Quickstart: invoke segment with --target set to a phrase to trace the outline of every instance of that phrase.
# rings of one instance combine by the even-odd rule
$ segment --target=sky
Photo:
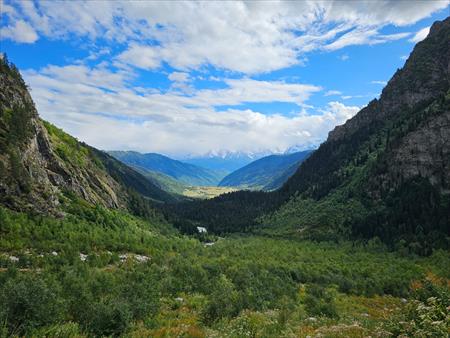
[[[450,16],[450,1],[344,1],[234,1],[222,2],[94,1],[19,1],[1,0],[0,49],[21,71],[41,116],[82,141],[104,150],[134,150],[142,152],[156,152],[179,158],[231,152],[260,153],[279,153],[291,149],[303,150],[315,147],[326,139],[329,131],[349,119],[371,100],[378,97],[390,77],[401,67],[416,44],[425,38],[432,23]]]

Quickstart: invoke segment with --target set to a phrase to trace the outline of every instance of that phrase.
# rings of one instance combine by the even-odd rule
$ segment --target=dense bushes
[[[431,274],[432,279],[428,278],[416,283],[413,285],[414,293],[413,292],[414,299],[409,303],[404,311],[398,314],[387,323],[386,328],[390,332],[395,336],[433,337],[444,337],[448,336],[450,325],[450,317],[449,313],[450,301],[450,295],[446,279],[437,279]]]
[[[178,235],[175,231],[157,219],[150,222],[119,212],[76,204],[67,209],[73,213],[61,219],[25,215],[0,208],[0,246],[3,251],[0,257],[0,265],[11,270],[0,274],[1,308],[0,321],[8,332],[26,335],[49,336],[58,332],[63,336],[86,334],[87,336],[120,335],[136,330],[142,335],[158,336],[154,332],[186,332],[165,330],[174,320],[171,316],[186,316],[179,329],[196,333],[202,327],[214,328],[224,336],[232,336],[247,329],[258,334],[269,333],[278,336],[294,322],[310,317],[321,318],[325,321],[337,321],[342,314],[336,299],[389,294],[395,296],[410,297],[410,283],[423,275],[426,269],[433,269],[436,273],[446,276],[449,257],[447,252],[440,251],[428,258],[408,258],[387,251],[383,245],[375,241],[367,245],[345,242],[337,244],[238,236],[219,239],[213,246],[206,246],[198,240]],[[141,263],[133,257],[138,253],[148,257]]]
[[[34,329],[39,327],[46,326],[56,323],[63,318],[63,300],[57,282],[46,280],[35,274],[31,275],[14,274],[2,284],[0,291],[0,322],[6,323],[9,332],[21,335]]]
[[[304,300],[306,310],[309,314],[313,316],[317,316],[338,317],[336,306],[334,302],[335,296],[331,291],[317,285],[313,284],[308,286],[306,296]]]

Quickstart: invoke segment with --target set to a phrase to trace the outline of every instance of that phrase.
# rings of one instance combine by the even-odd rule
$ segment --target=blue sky
[[[377,1],[223,2],[63,1],[12,1],[0,0],[2,9],[1,48],[22,72],[41,116],[85,142],[105,150],[119,149],[161,153],[180,158],[190,155],[229,152],[282,152],[291,147],[302,149],[313,147],[325,140],[329,131],[349,118],[380,93],[386,82],[404,62],[416,43],[426,37],[430,25],[449,16],[449,1]]]

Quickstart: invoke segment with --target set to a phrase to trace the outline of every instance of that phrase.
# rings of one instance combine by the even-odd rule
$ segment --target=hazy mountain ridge
[[[142,154],[138,152],[130,151],[110,151],[109,154],[126,164],[139,167],[147,170],[161,173],[170,177],[186,185],[205,186],[216,186],[222,177],[221,173],[195,165],[172,159],[163,155],[155,153],[150,153]]]
[[[202,156],[196,156],[184,158],[182,161],[188,163],[199,166],[222,173],[224,177],[230,173],[246,165],[259,158],[258,156],[253,156],[252,154],[238,153],[227,153],[217,154],[213,153],[208,155]]]
[[[294,174],[301,162],[307,158],[312,151],[307,151],[297,152],[288,154],[274,155],[270,155],[259,159],[233,172],[225,177],[219,184],[219,186],[239,187],[247,189],[268,190],[273,190],[278,188],[293,174]]]

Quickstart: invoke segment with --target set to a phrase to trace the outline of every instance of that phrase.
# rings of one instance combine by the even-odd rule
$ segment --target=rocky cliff
[[[60,201],[66,196],[72,194],[90,203],[110,208],[126,208],[130,200],[130,189],[138,192],[148,199],[157,200],[172,200],[171,196],[152,184],[141,175],[104,153],[79,142],[68,134],[48,123],[41,120],[26,86],[15,66],[3,58],[0,63],[0,202],[13,209],[40,212],[58,213]]]
[[[343,125],[337,127],[329,133],[328,141],[335,141],[348,137],[365,126],[376,121],[394,118],[398,114],[404,109],[412,108],[418,104],[432,100],[447,92],[450,79],[450,22],[447,18],[445,21],[438,21],[433,24],[426,39],[418,43],[405,63],[404,67],[396,72],[383,90],[379,100],[374,100],[357,114]]]

